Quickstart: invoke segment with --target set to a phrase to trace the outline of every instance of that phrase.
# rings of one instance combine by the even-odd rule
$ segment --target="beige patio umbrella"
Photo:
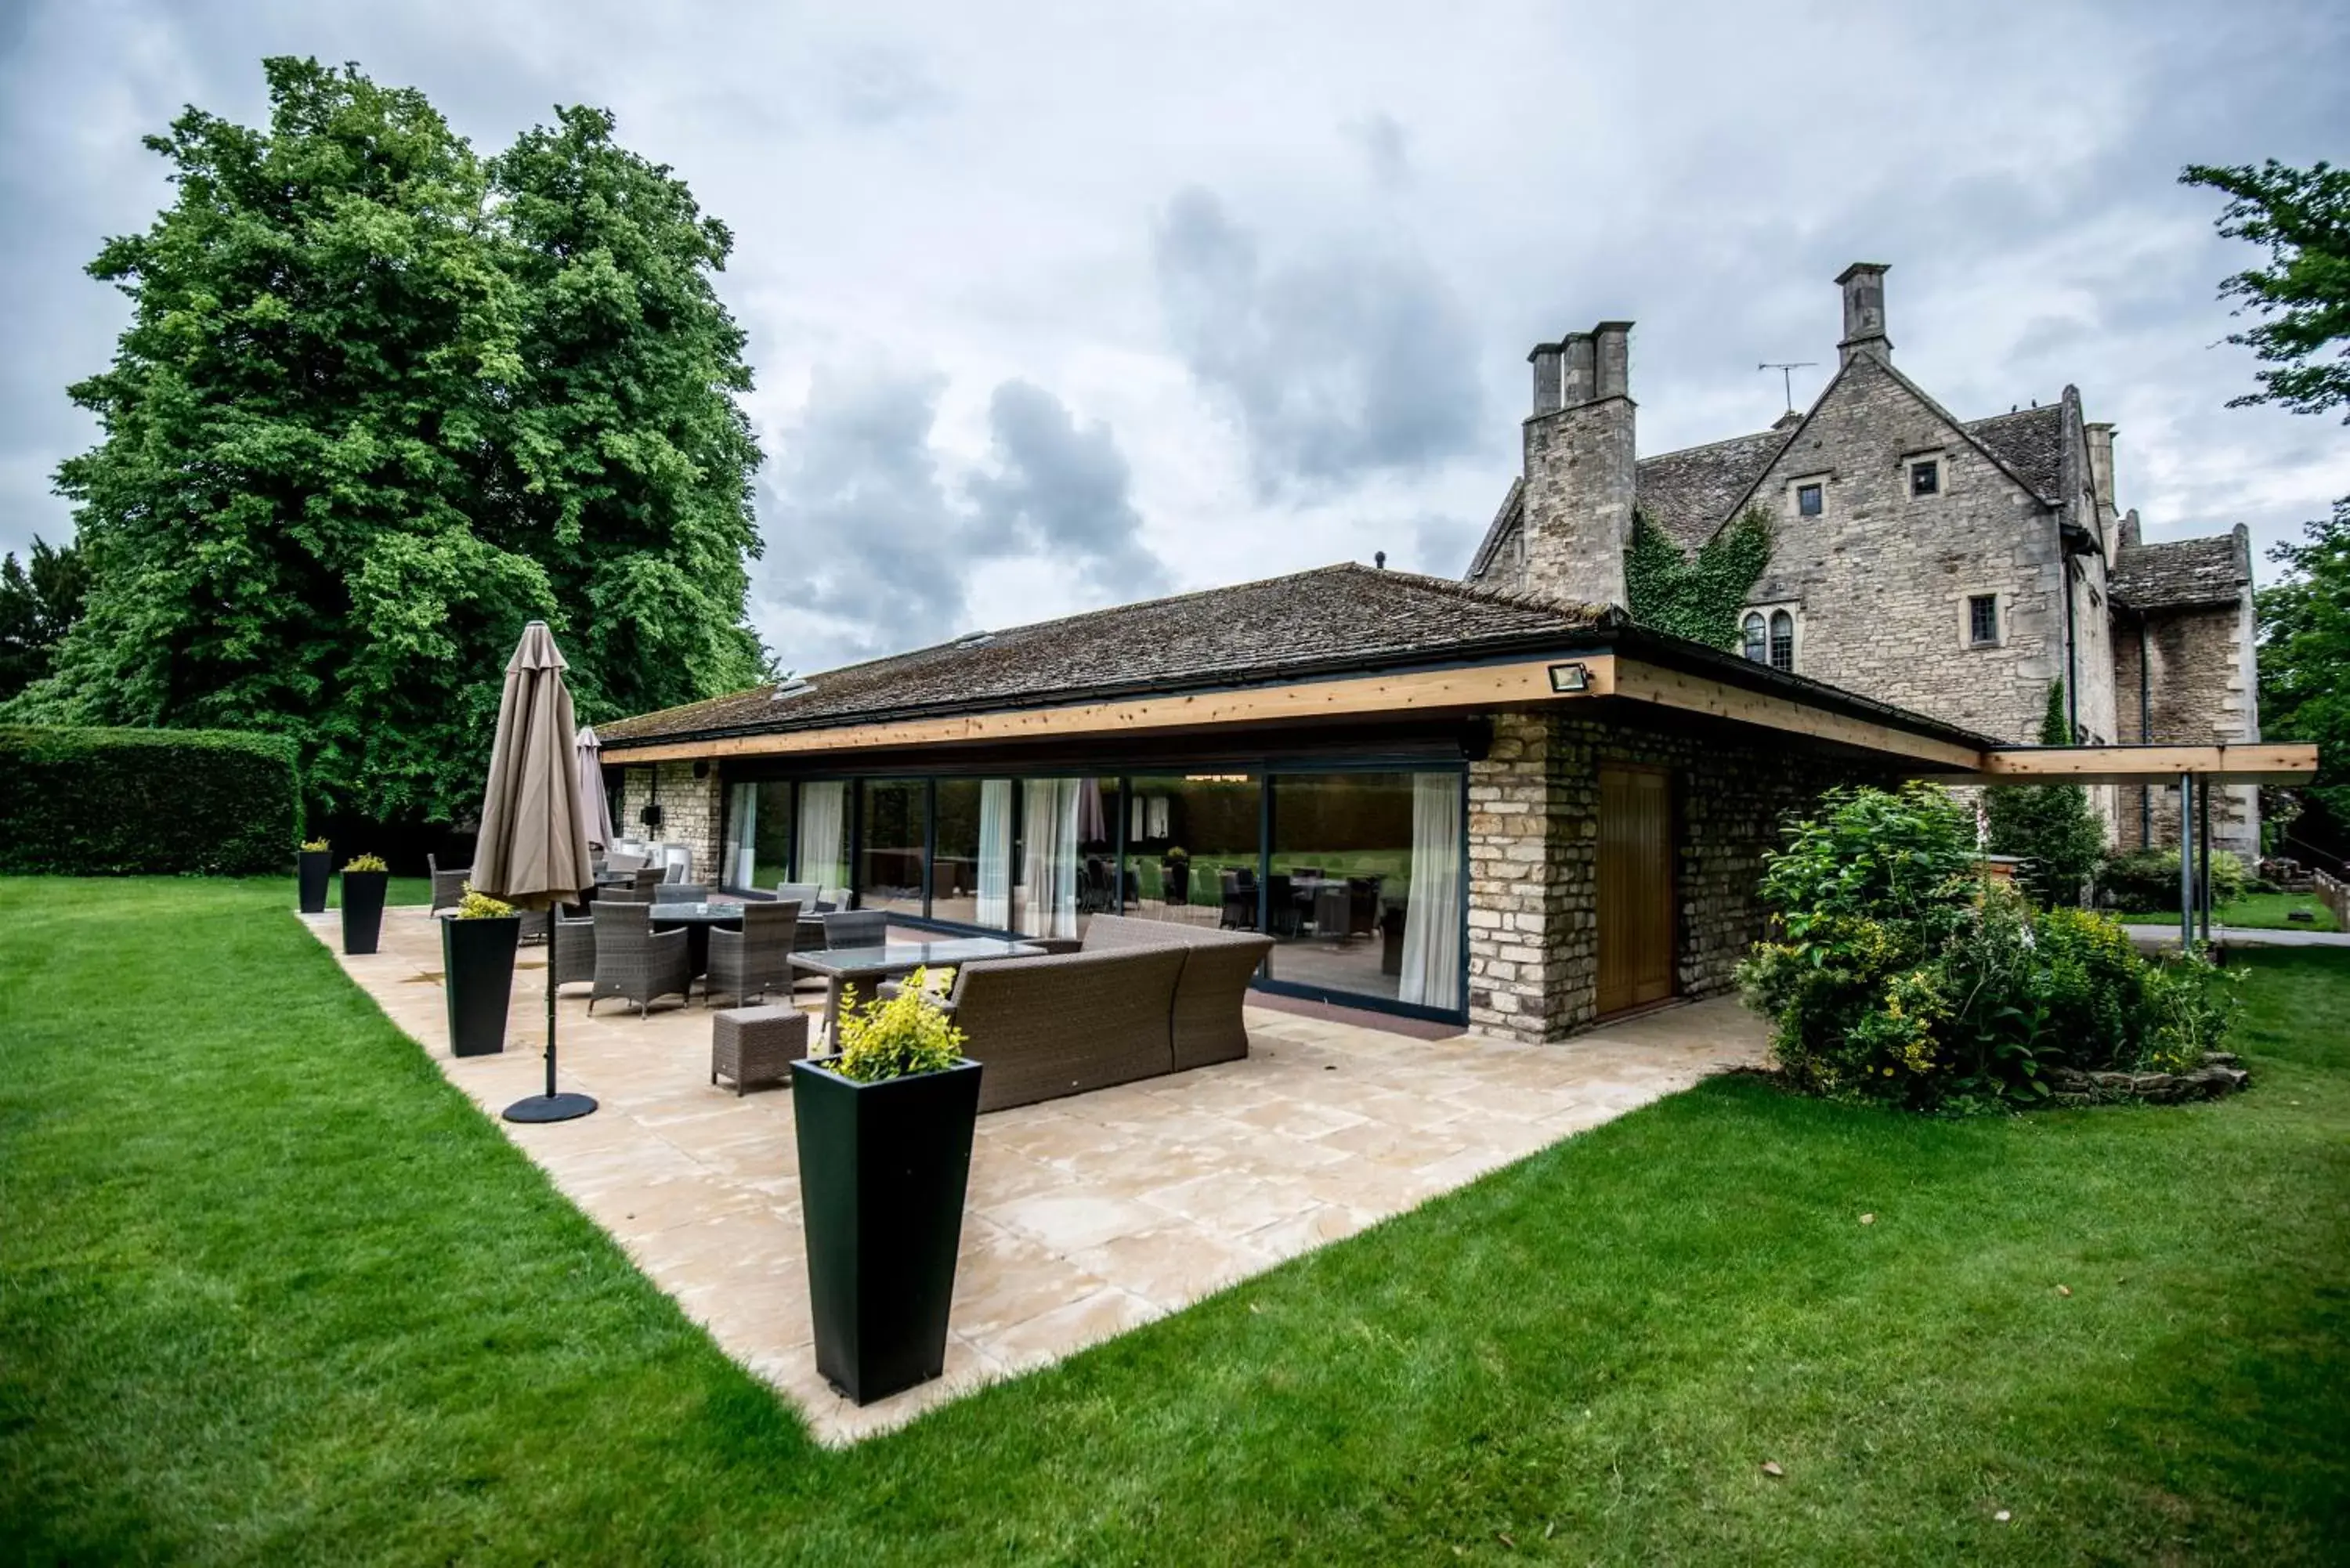
[[[567,666],[543,621],[528,624],[507,668],[470,880],[476,890],[526,909],[551,909],[556,904],[577,901],[594,883],[579,786],[574,706],[561,674]],[[589,1096],[556,1093],[555,973],[550,950],[546,988],[546,1093],[506,1106],[505,1118],[524,1122],[560,1121],[584,1116],[598,1108]]]

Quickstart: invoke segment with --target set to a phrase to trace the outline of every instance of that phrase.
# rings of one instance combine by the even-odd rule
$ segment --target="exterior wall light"
[[[1567,662],[1549,665],[1548,673],[1552,691],[1558,694],[1572,694],[1586,692],[1590,688],[1589,671],[1586,665],[1579,662]]]

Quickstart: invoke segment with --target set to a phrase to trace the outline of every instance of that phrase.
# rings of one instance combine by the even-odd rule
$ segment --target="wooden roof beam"
[[[1935,782],[1960,784],[2046,783],[2124,784],[2174,782],[2183,774],[2219,783],[2287,784],[2305,783],[2314,776],[2318,763],[2316,746],[2303,743],[2194,744],[2159,744],[2060,747],[1999,747],[1984,752],[1980,765],[1967,773],[1930,775]]]

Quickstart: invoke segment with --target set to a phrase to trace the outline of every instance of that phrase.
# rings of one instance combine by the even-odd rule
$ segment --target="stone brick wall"
[[[1470,1020],[1481,1033],[1533,1043],[1558,1040],[1596,1021],[1598,770],[1605,762],[1665,766],[1674,775],[1676,863],[1676,979],[1679,995],[1703,998],[1732,988],[1736,964],[1764,929],[1765,913],[1757,890],[1763,860],[1784,813],[1813,805],[1821,790],[1837,783],[1887,782],[1845,763],[1798,754],[1783,744],[1760,745],[1548,713],[1496,715],[1492,748],[1470,768]]]
[[[695,779],[691,761],[679,761],[624,768],[621,789],[615,806],[624,836],[685,845],[691,852],[693,878],[712,885],[718,883],[722,797],[721,770],[712,763],[704,778]],[[658,798],[664,820],[658,832],[645,828],[638,817],[642,806]]]
[[[2248,596],[2236,605],[2158,612],[2148,618],[2144,637],[2146,679],[2152,694],[2145,738],[2154,742],[2237,743],[2260,739],[2253,609]],[[2167,786],[2126,786],[2118,791],[2119,844],[2130,848],[2178,846],[2179,794],[2175,783]],[[2232,784],[2214,787],[2211,801],[2212,847],[2253,860],[2259,854],[2258,785]],[[2116,684],[2121,740],[2134,743],[2140,739],[2140,639],[2135,627],[2125,627],[2116,639]]]
[[[1868,355],[1859,355],[1764,478],[1755,496],[1777,520],[1773,559],[1750,596],[1752,605],[1798,604],[1797,672],[2003,739],[2028,742],[2036,736],[2049,682],[2064,675],[2063,582],[2056,517]],[[2002,639],[1995,649],[1966,645],[1966,600],[1982,592],[2000,595]],[[1907,461],[1927,457],[1943,461],[1940,494],[1912,499]],[[1801,517],[1793,493],[1797,480],[1823,483],[1823,514]]]

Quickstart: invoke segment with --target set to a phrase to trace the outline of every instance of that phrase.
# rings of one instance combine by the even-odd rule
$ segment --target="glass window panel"
[[[922,878],[928,786],[924,780],[867,780],[860,783],[862,817],[856,886],[858,908],[920,916],[924,912]]]
[[[941,779],[935,782],[935,819],[930,887],[931,919],[964,924],[988,923],[1000,929],[1009,923],[1001,912],[992,922],[979,920],[984,815],[993,785],[995,798],[1008,814],[1009,781],[983,781],[975,779]],[[1007,820],[996,845],[1009,838]],[[997,848],[999,861],[1004,850]]]
[[[1794,664],[1794,625],[1791,615],[1784,610],[1773,613],[1770,625],[1770,663],[1775,669],[1784,671],[1792,671]]]
[[[1763,617],[1759,613],[1750,613],[1744,619],[1742,627],[1743,654],[1747,659],[1760,663],[1767,660],[1765,625]]]
[[[1128,914],[1144,919],[1182,921],[1211,928],[1255,929],[1262,785],[1250,774],[1138,776],[1128,781],[1129,834],[1124,880],[1128,895]]]
[[[1458,1007],[1461,906],[1459,866],[1462,777],[1458,774],[1398,774],[1279,775],[1272,782],[1274,834],[1266,877],[1264,918],[1277,945],[1269,965],[1274,978],[1337,992],[1448,1008]]]
[[[1822,514],[1824,495],[1823,487],[1817,483],[1800,486],[1797,492],[1799,513],[1805,516],[1816,516]]]
[[[845,909],[848,877],[848,842],[849,822],[847,784],[840,780],[802,783],[798,794],[796,882],[817,884],[826,901]]]
[[[788,880],[793,832],[792,784],[787,781],[736,784],[729,790],[720,883],[733,888],[772,890],[776,885]]]
[[[1117,797],[1114,780],[1077,777],[1019,780],[1014,796],[1014,886],[1011,890],[1012,929],[1023,935],[1058,939],[1081,938],[1091,913],[1117,908],[1114,872]]]

